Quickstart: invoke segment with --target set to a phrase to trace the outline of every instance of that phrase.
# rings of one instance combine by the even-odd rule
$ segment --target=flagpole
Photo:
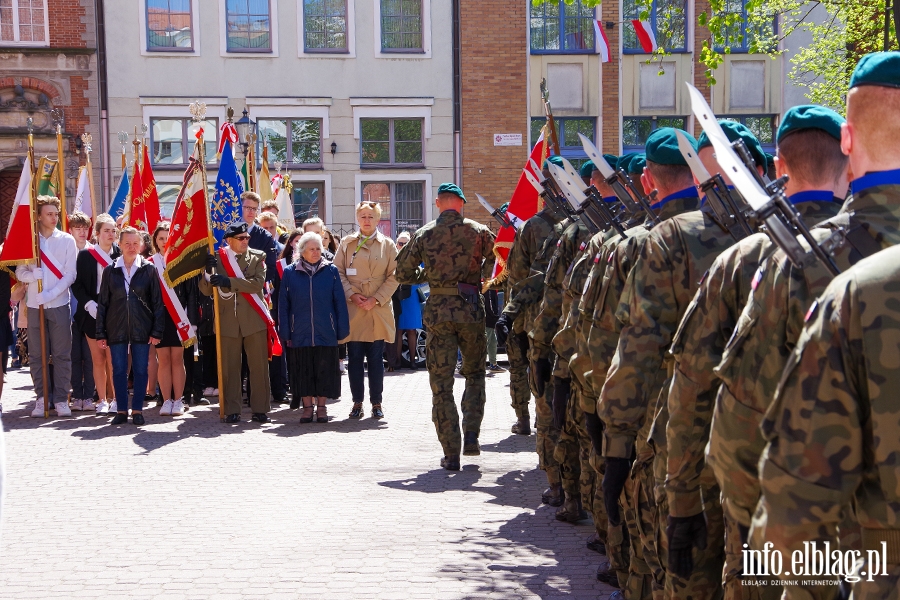
[[[226,392],[223,380],[220,307],[218,288],[214,286],[212,295],[214,302],[214,320],[216,344],[217,379],[219,390],[219,411],[220,421],[224,421],[225,417],[224,396]],[[210,212],[210,204],[208,200],[208,188],[205,161],[203,131],[201,127],[198,143],[198,150],[204,194],[204,208],[207,219],[208,239],[208,251],[212,256],[216,256],[215,240]],[[193,116],[193,120],[199,125],[205,118],[206,104],[196,101],[190,105],[190,111]]]
[[[256,171],[254,154],[255,136],[250,134],[246,135],[248,148],[245,158],[248,162],[247,173],[248,179],[247,183],[250,191],[258,193],[257,175]]]
[[[56,125],[56,137],[58,158],[57,169],[57,176],[59,185],[57,191],[57,196],[60,201],[60,217],[63,231],[68,232],[67,204],[66,200],[65,181],[65,161],[63,151],[62,124],[63,120],[63,115],[61,109],[53,109],[59,113],[53,115]]]
[[[92,136],[88,133],[82,133],[81,138],[86,156],[86,163],[88,179],[88,184],[91,202],[91,216],[92,222],[95,222],[98,214],[96,204],[94,197],[94,186],[92,172],[91,151],[92,153]]]
[[[39,314],[39,324],[44,405],[44,419],[49,418],[49,369],[43,304],[39,304],[38,308]],[[35,187],[37,180],[34,176],[33,120],[29,117],[26,122],[28,127],[28,150],[32,171],[32,180],[29,189],[31,218],[33,223],[37,223],[36,202],[36,191]],[[37,226],[34,230],[33,242],[37,268],[41,268],[40,243],[39,239],[41,227]],[[38,293],[43,291],[42,279],[37,279]]]

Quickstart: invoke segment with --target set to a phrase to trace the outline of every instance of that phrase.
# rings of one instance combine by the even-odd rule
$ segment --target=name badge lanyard
[[[348,267],[352,267],[354,261],[356,256],[362,247],[366,244],[368,240],[372,238],[375,234],[371,235],[361,239],[358,244],[355,250],[352,254]]]

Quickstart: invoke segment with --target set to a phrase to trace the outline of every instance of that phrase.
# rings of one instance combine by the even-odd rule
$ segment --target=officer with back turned
[[[460,450],[466,456],[480,455],[478,438],[484,413],[486,344],[483,300],[481,294],[481,269],[484,258],[492,255],[494,236],[486,226],[461,216],[466,199],[461,189],[454,184],[446,183],[439,186],[435,203],[441,215],[418,230],[397,257],[396,279],[402,284],[429,283],[430,295],[423,311],[423,323],[429,332],[426,343],[427,366],[433,397],[433,419],[444,453],[440,465],[449,470],[460,470]],[[459,417],[453,395],[454,373],[458,349],[462,354],[462,374],[466,380],[462,403],[462,429],[466,435],[461,435]]]

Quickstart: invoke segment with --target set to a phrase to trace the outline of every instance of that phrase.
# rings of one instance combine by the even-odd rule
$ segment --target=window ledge
[[[151,105],[169,106],[167,105],[186,106],[194,101],[199,101],[209,106],[226,106],[228,102],[228,97],[202,97],[198,98],[194,96],[170,96],[166,97],[146,96],[139,97],[140,104],[144,106]],[[184,117],[189,119],[189,114]]]
[[[349,99],[351,106],[434,106],[434,97],[350,97]]]
[[[360,164],[360,169],[367,170],[375,170],[398,169],[425,169],[425,164],[376,164],[368,163],[366,164]]]
[[[266,107],[283,106],[331,106],[334,100],[330,97],[251,97],[247,96],[246,101],[247,105],[251,107],[258,107],[262,106]]]

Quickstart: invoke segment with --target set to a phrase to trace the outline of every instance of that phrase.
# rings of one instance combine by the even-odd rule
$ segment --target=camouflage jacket
[[[719,364],[726,343],[733,331],[751,290],[752,279],[758,268],[778,249],[765,233],[758,233],[740,241],[717,257],[686,312],[673,341],[670,351],[675,363],[672,381],[668,391],[669,420],[665,431],[669,449],[665,490],[668,498],[670,514],[681,518],[702,513],[701,486],[709,487],[716,482],[704,458],[716,394],[720,382],[712,370]],[[833,199],[829,201],[811,201],[799,203],[795,207],[810,226],[835,215],[841,207],[841,200]]]
[[[819,261],[804,269],[794,268],[782,251],[777,251],[754,277],[757,281],[723,353],[721,362],[715,371],[722,382],[715,402],[707,460],[720,484],[730,516],[747,526],[759,498],[758,462],[765,443],[758,429],[802,329],[805,315],[814,300],[834,278]],[[811,231],[819,242],[832,236],[838,227],[849,227],[850,216],[863,225],[864,232],[884,248],[900,243],[900,183],[892,185],[882,185],[860,189],[837,216],[824,222]],[[845,242],[833,252],[838,268],[844,271],[863,257],[850,243]]]
[[[705,206],[703,210],[680,214],[662,222],[652,229],[641,247],[634,265],[625,283],[615,316],[623,325],[616,350],[598,404],[598,413],[605,425],[604,454],[608,457],[631,458],[636,438],[652,434],[657,456],[665,449],[664,430],[667,414],[664,406],[657,412],[657,405],[668,374],[665,356],[677,328],[706,271],[718,254],[733,244],[735,240],[713,223]],[[647,427],[655,418],[656,430],[651,433]]]
[[[550,209],[545,208],[526,221],[521,230],[518,231],[507,261],[507,268],[508,276],[506,280],[504,313],[509,314],[513,319],[515,332],[520,333],[524,330],[523,323],[519,321],[520,311],[518,303],[514,302],[517,293],[521,288],[515,289],[517,284],[521,285],[528,277],[531,271],[531,267],[546,239],[551,233],[558,219]]]
[[[454,287],[459,283],[466,283],[481,288],[481,271],[484,259],[490,256],[493,249],[494,237],[488,228],[477,222],[464,218],[456,211],[448,210],[441,213],[437,219],[427,224],[415,232],[410,241],[401,251],[397,258],[396,279],[403,284],[428,283],[431,288]],[[423,323],[427,326],[447,321],[462,323],[475,323],[484,319],[483,298],[478,294],[478,307],[471,305],[460,295],[439,295],[431,294],[423,310]]]
[[[569,368],[569,362],[576,349],[576,329],[578,310],[581,293],[590,265],[588,250],[591,238],[583,240],[564,278],[562,287],[563,297],[560,319],[560,328],[551,341],[552,348],[557,357],[553,374],[559,378],[568,379],[572,378]]]
[[[563,286],[564,280],[574,264],[576,254],[583,249],[582,245],[588,237],[589,232],[580,220],[566,227],[557,243],[546,270],[544,278],[543,295],[530,335],[533,343],[533,358],[549,358],[553,338],[559,330],[561,317],[563,313]]]
[[[880,598],[896,597],[896,546],[889,540],[900,531],[900,439],[898,435],[900,374],[897,346],[900,330],[900,247],[893,247],[864,260],[835,278],[808,312],[806,324],[791,355],[771,407],[772,420],[763,425],[768,442],[761,459],[762,499],[752,521],[751,544],[759,549],[767,541],[785,557],[812,541],[821,550],[828,541],[831,548],[839,548],[837,531],[844,505],[854,503],[857,519],[862,529],[862,551],[874,550],[880,554],[882,540],[888,540],[888,566],[880,566],[894,577],[885,577],[872,565],[878,576],[852,583],[853,597]],[[804,588],[809,597],[833,597],[835,587]]]

